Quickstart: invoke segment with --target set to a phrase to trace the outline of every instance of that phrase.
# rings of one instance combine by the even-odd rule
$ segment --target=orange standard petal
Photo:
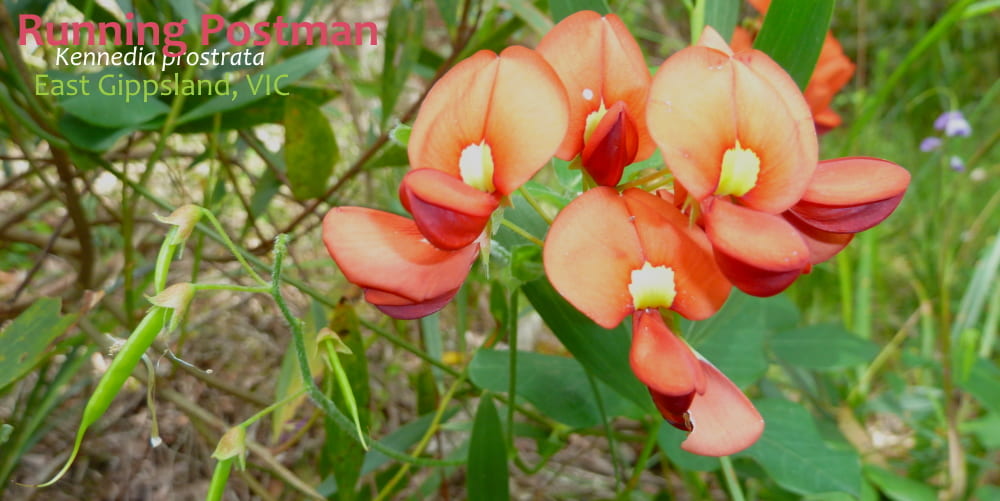
[[[804,196],[791,210],[803,222],[819,230],[835,233],[856,233],[873,227],[889,216],[900,203],[911,178],[909,172],[901,166],[885,160],[868,157],[850,157],[821,161]]]
[[[394,306],[404,319],[429,314],[441,308],[457,291],[465,279],[478,253],[478,245],[474,244],[452,251],[440,250],[426,240],[412,220],[391,213],[358,207],[335,207],[323,219],[323,240],[329,253],[348,280],[366,290],[366,298],[391,315]]]
[[[719,309],[728,296],[731,287],[713,260],[707,239],[698,227],[689,227],[687,220],[677,209],[661,198],[638,189],[630,189],[621,194],[609,187],[597,187],[586,192],[565,207],[556,218],[547,236],[543,252],[543,259],[546,273],[553,286],[564,298],[597,323],[607,328],[615,327],[628,315],[636,310],[636,300],[630,288],[633,284],[633,273],[645,267],[668,268],[673,280],[670,304],[656,305],[671,308],[689,319],[705,319]]]
[[[757,211],[732,204],[722,200],[715,200],[704,212],[707,235],[713,246],[716,259],[720,268],[733,285],[750,295],[765,297],[778,294],[790,285],[809,266],[810,252],[802,237],[791,224],[780,216]]]
[[[697,201],[703,201],[717,193],[725,182],[723,165],[728,153],[737,150],[746,150],[752,153],[758,166],[745,191],[735,195],[743,205],[774,214],[780,213],[798,201],[812,176],[818,156],[818,144],[809,109],[803,97],[787,73],[764,53],[754,50],[734,54],[722,50],[721,39],[710,27],[706,27],[702,45],[683,49],[666,60],[653,79],[647,113],[650,134],[663,151],[664,158],[677,179]]]
[[[688,410],[688,418],[693,429],[681,446],[685,450],[694,454],[717,457],[731,455],[741,451],[752,445],[760,438],[764,429],[764,420],[750,401],[736,385],[711,364],[703,360],[699,360],[707,380],[707,385],[704,393],[695,396]]]
[[[438,81],[424,99],[412,129],[408,147],[409,161],[414,168],[429,168],[442,171],[457,179],[464,179],[460,166],[464,152],[473,146],[483,145],[491,158],[491,190],[501,196],[507,196],[535,174],[553,155],[563,139],[569,119],[569,106],[564,88],[552,67],[536,51],[517,46],[506,49],[499,55],[484,49],[456,65]]]
[[[617,102],[622,101],[626,119],[633,124],[636,131],[635,153],[628,163],[645,160],[654,152],[655,146],[647,131],[645,117],[646,102],[651,78],[639,45],[618,16],[611,14],[604,16],[592,11],[581,11],[565,18],[544,36],[536,49],[553,66],[566,88],[570,106],[570,125],[556,156],[565,160],[571,160],[584,149],[588,117],[604,108],[610,109]]]

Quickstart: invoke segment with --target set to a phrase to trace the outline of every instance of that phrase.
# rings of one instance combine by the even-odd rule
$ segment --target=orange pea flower
[[[705,319],[715,313],[727,299],[731,287],[712,259],[710,244],[700,228],[689,225],[687,218],[665,199],[635,188],[619,193],[611,187],[598,187],[586,192],[566,206],[555,219],[546,240],[543,252],[545,270],[555,289],[574,306],[600,325],[610,329],[632,314],[633,332],[630,361],[633,372],[648,388],[661,414],[673,426],[691,433],[682,446],[693,453],[708,455],[728,455],[749,446],[762,433],[763,421],[747,398],[722,374],[701,359],[665,325],[658,308],[671,309],[690,319]]]
[[[565,18],[543,37],[536,50],[553,66],[566,88],[570,105],[570,124],[557,156],[565,160],[571,160],[580,154],[583,167],[598,185],[617,186],[626,165],[649,158],[656,147],[648,134],[645,118],[645,104],[651,78],[639,46],[619,17],[613,14],[604,16],[592,11],[582,11]]]
[[[456,65],[433,86],[421,106],[411,132],[408,153],[413,169],[405,176],[399,191],[403,206],[413,214],[414,220],[380,211],[354,207],[333,208],[323,220],[323,238],[329,252],[349,281],[365,289],[365,299],[390,316],[407,319],[425,316],[441,309],[457,292],[478,255],[484,228],[503,198],[513,192],[550,159],[564,137],[568,121],[569,106],[559,77],[539,54],[525,47],[511,47],[498,54],[483,50]]]
[[[855,65],[844,53],[841,45],[831,32],[827,32],[816,66],[804,92],[804,96],[811,110],[818,133],[824,133],[842,124],[842,118],[829,107],[837,93],[849,82],[855,71]],[[741,27],[737,27],[732,38],[732,49],[738,52],[751,48],[755,34]],[[771,0],[750,0],[751,5],[762,14],[766,14]]]
[[[569,108],[564,88],[549,64],[536,51],[516,46],[504,50],[499,56],[489,51],[481,51],[455,66],[427,94],[413,126],[408,146],[408,154],[413,170],[404,177],[400,191],[402,203],[413,215],[419,229],[430,242],[441,249],[458,249],[470,244],[479,236],[501,199],[517,189],[549,161],[564,137],[568,122]]]

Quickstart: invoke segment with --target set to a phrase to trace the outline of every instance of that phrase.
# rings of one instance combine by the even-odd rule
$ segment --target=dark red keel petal
[[[630,353],[631,368],[639,380],[649,387],[652,392],[668,397],[680,397],[705,390],[706,380],[697,359],[688,346],[669,330],[657,310],[648,309],[638,311],[633,314],[633,335]]]
[[[482,233],[492,213],[498,206],[498,202],[492,195],[478,190],[442,171],[424,168],[411,171],[405,176],[400,187],[400,197],[403,204],[413,215],[417,225],[423,235],[434,245],[444,250],[455,250],[469,245]]]
[[[866,157],[852,157],[829,160],[820,162],[804,196],[791,210],[795,215],[814,228],[833,233],[857,233],[877,225],[891,214],[899,204],[910,181],[910,173],[898,165],[884,160]]]
[[[625,167],[633,162],[636,157],[638,146],[638,134],[636,124],[628,115],[624,101],[619,101],[609,108],[585,144],[582,154],[582,164],[597,184],[612,187],[616,186],[620,180]]]
[[[695,397],[688,410],[689,420],[694,429],[681,445],[682,449],[695,454],[706,456],[726,456],[742,451],[758,440],[764,429],[764,420],[750,401],[735,384],[710,363],[700,360],[703,371],[707,377],[707,387],[704,393]]]
[[[416,302],[388,292],[372,289],[365,290],[365,299],[385,314],[395,318],[407,320],[421,318],[441,310],[457,293],[460,288],[456,288],[439,296],[422,301]]]
[[[658,393],[649,387],[650,394],[657,409],[665,420],[674,427],[684,431],[691,432],[693,428],[689,417],[688,410],[695,396],[695,392],[679,396],[671,396]]]
[[[761,297],[771,296],[779,293],[789,286],[809,264],[809,250],[800,234],[782,217],[738,206],[722,200],[716,200],[705,212],[706,232],[713,246],[719,267],[735,286],[748,294]]]
[[[390,213],[358,207],[337,207],[329,211],[323,221],[323,239],[328,251],[348,280],[365,289],[375,304],[390,308],[408,305],[427,304],[437,305],[442,298],[457,291],[465,279],[478,253],[478,245],[473,244],[454,251],[441,250],[429,243],[419,231],[412,220]],[[407,318],[415,314],[407,312]]]

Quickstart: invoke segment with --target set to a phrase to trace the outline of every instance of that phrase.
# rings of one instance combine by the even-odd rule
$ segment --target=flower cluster
[[[542,257],[547,278],[567,301],[600,325],[611,329],[630,316],[633,336],[629,363],[665,420],[690,434],[681,447],[698,455],[729,455],[750,446],[764,430],[761,416],[738,387],[674,333],[672,311],[691,320],[707,319],[720,309],[734,286],[757,297],[778,294],[814,265],[834,257],[859,232],[878,224],[897,207],[909,182],[908,171],[886,160],[861,157],[819,161],[814,116],[802,93],[785,71],[764,53],[750,49],[735,51],[713,30],[707,27],[698,44],[671,55],[651,78],[639,46],[618,17],[582,11],[563,20],[542,39],[536,50],[514,46],[497,55],[485,50],[460,63],[437,82],[420,108],[407,149],[413,169],[403,179],[399,197],[413,219],[364,208],[334,207],[324,219],[323,237],[329,252],[348,279],[365,290],[365,300],[396,318],[416,318],[439,310],[455,295],[479,252],[489,240],[488,220],[510,195],[554,156],[581,165],[588,189],[567,204],[556,217],[546,237]],[[621,183],[627,165],[649,158],[658,146],[666,166],[644,175],[662,189],[642,190],[643,183]]]
[[[972,130],[971,126],[962,113],[957,110],[943,112],[934,122],[934,129],[943,133],[945,137],[967,137],[972,134]],[[919,149],[923,152],[930,152],[938,149],[942,147],[944,143],[941,137],[933,136],[928,136],[921,141]],[[963,171],[965,168],[965,162],[959,155],[951,155],[948,161],[950,168],[956,171]]]

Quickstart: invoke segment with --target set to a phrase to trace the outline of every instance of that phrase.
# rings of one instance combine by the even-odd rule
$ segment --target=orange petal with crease
[[[409,172],[404,178],[400,187],[400,198],[405,208],[412,213],[417,226],[423,235],[434,245],[444,250],[455,250],[471,244],[483,231],[493,212],[498,206],[498,201],[491,195],[478,190],[441,171],[430,169],[417,169]]]
[[[755,187],[740,198],[743,204],[765,212],[780,213],[795,203],[802,195],[815,167],[818,151],[818,145],[808,105],[790,77],[764,53],[752,50],[731,55],[706,46],[693,46],[678,52],[665,61],[654,78],[651,88],[647,119],[650,133],[662,150],[666,161],[679,182],[700,202],[713,195],[719,183],[723,155],[739,141],[741,147],[752,150],[760,160],[760,168]],[[711,45],[712,36],[710,30],[706,36]]]
[[[639,240],[632,222],[632,216],[616,190],[606,187],[597,187],[576,198],[559,213],[547,235],[543,251],[543,260],[546,273],[554,288],[577,309],[605,328],[613,328],[634,310],[632,298],[628,288],[631,278],[631,271],[643,267],[643,258]]]
[[[688,411],[689,417],[693,430],[682,444],[681,448],[691,453],[706,456],[726,456],[742,451],[757,441],[764,431],[764,420],[750,401],[736,385],[710,363],[699,360],[707,379],[707,386],[704,394],[696,395]]]
[[[656,266],[669,266],[674,272],[676,295],[671,309],[692,320],[704,320],[718,311],[725,302],[731,290],[731,285],[714,260],[711,245],[703,230],[689,224],[687,217],[667,201],[655,195],[633,188],[621,193],[628,210],[634,217],[634,224],[645,260]]]
[[[738,206],[722,200],[715,200],[705,212],[706,233],[714,248],[716,260],[723,272],[736,287],[751,295],[765,297],[777,294],[789,286],[809,263],[809,250],[799,233],[782,217]]]
[[[550,65],[536,51],[515,45],[498,54],[484,50],[459,63],[435,84],[423,102],[412,129],[408,147],[410,163],[415,168],[434,168],[461,180],[459,165],[462,150],[471,145],[486,142],[491,148],[494,166],[493,182],[498,194],[507,195],[529,179],[550,159],[562,140],[568,123],[569,107],[564,88]]]
[[[646,129],[645,108],[651,78],[639,45],[618,16],[611,14],[604,16],[592,11],[581,11],[565,18],[546,34],[536,48],[555,69],[566,88],[570,106],[570,123],[564,139],[557,153],[559,158],[569,161],[583,150],[586,116],[600,108],[602,101],[607,107],[619,101],[624,102],[629,118],[635,123],[637,130],[637,153],[634,161],[644,160],[654,152],[655,146]]]
[[[348,280],[370,292],[373,299],[387,306],[400,306],[407,301],[413,304],[426,303],[443,306],[442,297],[456,292],[466,277],[478,253],[478,245],[474,244],[454,251],[441,250],[427,241],[412,220],[386,212],[357,207],[335,207],[323,219],[323,239],[328,251]]]

